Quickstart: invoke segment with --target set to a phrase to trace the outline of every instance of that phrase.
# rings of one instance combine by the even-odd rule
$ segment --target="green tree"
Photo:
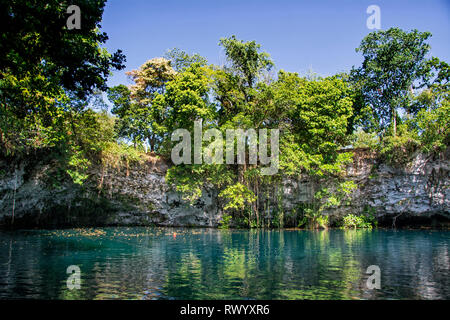
[[[158,125],[161,120],[159,116],[165,117],[164,112],[158,115],[154,102],[155,97],[159,96],[165,93],[167,83],[175,78],[176,72],[172,67],[170,61],[164,58],[154,58],[144,63],[139,69],[126,72],[135,83],[128,88],[122,84],[108,90],[108,96],[113,105],[112,113],[119,117],[118,126],[118,130],[122,137],[130,139],[135,145],[146,142],[149,144],[151,151],[156,151],[161,143],[161,139],[158,135]]]
[[[125,58],[120,50],[111,55],[102,46],[108,38],[106,34],[99,31],[105,1],[77,1],[70,3],[54,0],[43,2],[27,0],[2,1],[0,3],[0,17],[5,26],[1,34],[0,47],[2,54],[0,60],[0,140],[3,154],[29,152],[32,148],[53,147],[56,141],[60,141],[65,129],[61,126],[70,108],[86,107],[86,104],[71,103],[85,99],[99,90],[105,90],[107,77],[113,69],[122,69]],[[77,4],[81,9],[83,24],[80,30],[68,30],[66,26],[68,15],[66,11],[69,4]]]
[[[228,38],[222,38],[219,43],[224,49],[228,64],[222,69],[227,75],[223,79],[231,82],[244,96],[244,100],[247,104],[251,99],[252,94],[251,90],[262,75],[263,71],[269,71],[273,65],[269,55],[265,52],[260,52],[260,45],[253,41],[246,42],[238,40],[234,35]]]
[[[210,101],[209,94],[210,73],[208,67],[201,67],[199,63],[194,63],[175,76],[173,80],[168,83],[164,94],[159,94],[155,99],[154,113],[157,120],[157,131],[159,135],[166,137],[178,128],[193,129],[194,121],[199,120],[210,121],[215,118],[215,111],[214,106]]]
[[[164,57],[170,61],[172,66],[176,72],[180,72],[196,63],[200,64],[201,67],[207,65],[207,60],[203,57],[196,53],[191,55],[182,50],[178,48],[174,48],[167,51]]]
[[[428,32],[420,32],[416,30],[406,32],[398,28],[392,28],[385,31],[375,31],[366,36],[357,50],[362,53],[364,59],[361,67],[352,70],[352,79],[360,84],[365,103],[371,106],[373,113],[380,124],[381,129],[392,125],[393,135],[396,136],[398,112],[402,108],[407,110],[410,103],[410,93],[416,85],[417,81],[425,79],[430,70],[430,65],[426,57],[430,49],[430,45],[426,42],[432,35]]]
[[[27,0],[15,0],[11,1],[1,0],[0,5],[0,14],[4,26],[1,37],[0,46],[1,55],[0,60],[0,70],[2,77],[6,74],[10,74],[20,80],[28,75],[35,76],[43,75],[47,80],[45,88],[50,91],[60,84],[66,90],[76,92],[78,96],[83,97],[97,89],[106,90],[106,79],[112,69],[122,69],[125,57],[119,50],[112,55],[100,47],[109,39],[106,33],[99,32],[100,24],[106,0],[92,1],[72,1],[72,2],[53,0],[43,2]],[[66,26],[66,21],[69,16],[66,11],[69,5],[78,5],[81,11],[83,24],[81,29],[69,30]],[[36,88],[43,90],[44,85]],[[49,87],[50,83],[54,87]],[[54,79],[58,81],[49,81]]]
[[[153,146],[155,142],[152,142],[153,135],[151,129],[152,119],[150,110],[147,107],[137,103],[131,99],[131,92],[129,88],[123,85],[119,85],[112,88],[108,89],[107,94],[108,98],[113,104],[112,113],[117,116],[117,120],[115,124],[119,137],[132,142],[135,147],[139,145],[149,137],[150,137],[150,145]]]

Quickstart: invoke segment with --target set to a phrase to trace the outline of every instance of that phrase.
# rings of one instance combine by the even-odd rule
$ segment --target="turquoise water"
[[[97,229],[84,229],[0,232],[0,298],[69,299],[450,299],[450,231],[397,231],[375,230],[284,231],[147,228],[101,228]],[[381,273],[381,289],[369,289],[366,284],[369,274],[365,273],[370,265],[379,265]],[[80,289],[68,290],[66,268],[71,265],[80,266]]]

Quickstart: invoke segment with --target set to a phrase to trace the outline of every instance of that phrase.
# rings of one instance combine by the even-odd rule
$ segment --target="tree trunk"
[[[393,122],[392,120],[393,124],[393,135],[395,138],[396,134],[397,125],[396,120],[396,111],[394,108],[392,111]]]
[[[150,148],[150,152],[154,152],[155,150],[155,139],[153,135],[152,137],[150,137],[149,136],[148,141]]]

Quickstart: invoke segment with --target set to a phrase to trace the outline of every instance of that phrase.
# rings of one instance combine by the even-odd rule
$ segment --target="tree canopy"
[[[363,39],[357,51],[362,53],[364,60],[361,66],[348,72],[326,77],[304,75],[281,70],[275,75],[270,72],[274,63],[255,41],[242,41],[233,36],[221,39],[219,44],[224,50],[226,61],[222,66],[208,65],[206,59],[197,54],[191,55],[178,49],[170,50],[164,63],[164,68],[157,68],[146,74],[142,71],[149,67],[149,62],[143,65],[140,72],[132,71],[134,83],[129,89],[122,87],[112,88],[122,92],[121,99],[113,100],[120,121],[128,119],[117,111],[123,106],[138,119],[149,119],[141,123],[155,135],[158,142],[157,152],[168,158],[174,145],[170,138],[170,133],[179,128],[193,129],[194,121],[201,120],[203,129],[215,128],[225,136],[227,129],[240,128],[244,131],[255,129],[278,129],[280,150],[277,175],[263,176],[259,170],[263,163],[207,164],[183,164],[170,167],[166,180],[193,203],[199,200],[205,190],[216,190],[224,211],[229,214],[223,220],[251,227],[283,222],[285,213],[280,200],[283,180],[287,177],[298,178],[307,176],[317,183],[314,192],[318,201],[299,211],[311,226],[326,223],[320,214],[326,207],[336,205],[352,191],[354,185],[342,179],[346,166],[352,159],[352,152],[345,149],[351,146],[374,148],[390,161],[401,161],[410,154],[412,149],[422,148],[428,152],[442,150],[448,143],[448,78],[448,65],[436,58],[428,57],[430,33],[413,30],[409,32],[393,28],[371,33]],[[150,116],[143,116],[136,104],[142,106]],[[140,95],[132,92],[138,87],[143,88]],[[269,216],[260,215],[270,206]],[[162,78],[154,73],[156,69],[166,76]],[[236,148],[234,158],[238,157]]]
[[[68,3],[54,0],[45,3],[29,0],[0,1],[0,15],[6,26],[1,36],[0,47],[3,54],[0,58],[0,144],[3,157],[21,157],[43,150],[45,154],[59,161],[58,173],[81,185],[90,178],[89,169],[92,165],[101,166],[102,176],[96,187],[101,191],[107,171],[147,159],[149,151],[168,160],[176,143],[170,138],[178,128],[190,132],[199,127],[204,131],[211,129],[209,136],[189,145],[189,155],[198,152],[196,143],[200,144],[200,157],[206,161],[173,165],[167,170],[166,181],[195,206],[206,192],[216,195],[223,215],[222,228],[229,225],[250,227],[297,226],[326,227],[330,222],[324,211],[346,200],[356,185],[345,177],[345,168],[352,160],[352,147],[372,149],[383,160],[393,165],[406,164],[413,152],[440,153],[449,145],[449,67],[447,63],[429,55],[431,33],[414,30],[408,32],[397,28],[372,32],[365,37],[357,50],[363,57],[363,64],[347,72],[324,77],[281,70],[275,73],[273,61],[257,42],[238,39],[234,36],[220,39],[219,44],[226,58],[224,65],[213,65],[197,53],[191,54],[176,48],[167,51],[164,56],[151,58],[138,69],[126,72],[133,84],[107,88],[106,81],[112,70],[124,69],[125,56],[119,50],[112,54],[103,48],[108,36],[99,31],[105,0],[81,0],[70,3],[80,7],[82,15],[82,28],[69,30],[66,26]],[[304,178],[310,181],[312,198],[309,203],[292,209],[283,207],[284,185],[288,179],[299,180]],[[256,145],[250,145],[255,133],[271,131],[277,134],[259,140]],[[268,158],[277,168],[271,175],[263,174]],[[216,153],[227,141],[237,148],[225,153]],[[243,136],[224,139],[230,129],[239,129]],[[234,161],[211,163],[212,153]],[[112,105],[111,110],[103,99],[105,93]],[[256,153],[258,161],[247,161]],[[368,225],[363,218],[360,224]]]
[[[361,67],[352,70],[354,81],[360,81],[361,89],[364,98],[364,102],[370,105],[380,127],[385,128],[392,125],[393,134],[396,135],[396,128],[398,113],[401,108],[407,112],[418,110],[412,108],[411,99],[415,89],[420,89],[433,83],[448,82],[448,65],[435,58],[429,59],[427,55],[431,48],[427,41],[431,37],[431,33],[414,30],[406,32],[398,28],[392,28],[385,31],[372,32],[363,39],[357,51],[362,53],[364,59]],[[432,68],[437,69],[437,75],[430,84],[434,74]]]
[[[0,45],[1,56],[0,61],[0,128],[1,132],[0,143],[4,151],[11,153],[39,146],[53,145],[62,139],[62,119],[68,115],[67,110],[72,109],[79,112],[88,105],[87,101],[97,92],[107,90],[106,81],[112,69],[123,69],[125,58],[120,50],[110,55],[102,46],[108,39],[107,35],[99,30],[105,1],[75,1],[70,3],[56,0],[47,1],[19,0],[8,1],[2,0],[0,4],[0,17],[3,23]],[[66,25],[68,6],[74,4],[80,7],[83,23],[80,29],[69,30]]]

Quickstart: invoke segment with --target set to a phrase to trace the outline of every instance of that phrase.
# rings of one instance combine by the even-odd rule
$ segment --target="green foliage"
[[[363,228],[372,229],[374,225],[374,223],[371,219],[364,216],[358,216],[351,214],[349,214],[343,217],[343,223],[342,227],[345,229],[350,229]]]
[[[132,143],[136,145],[143,140],[144,140],[147,133],[151,128],[148,109],[139,107],[139,105],[132,103],[130,98],[131,92],[124,84],[108,89],[108,99],[113,103],[113,107],[111,111],[114,115],[117,115],[118,119],[116,122],[116,130],[120,138],[129,139]]]
[[[134,162],[139,163],[143,162],[146,158],[142,150],[137,149],[132,146],[122,143],[118,143],[114,141],[111,141],[104,145],[101,154],[101,159],[102,165],[106,168],[112,168],[119,169],[122,167],[128,167],[130,163]]]
[[[152,151],[156,151],[160,145],[161,141],[160,136],[164,130],[161,126],[166,117],[164,106],[160,106],[161,96],[165,91],[167,83],[175,78],[176,74],[169,60],[162,58],[154,58],[143,64],[138,70],[134,70],[127,73],[135,83],[129,88],[123,85],[117,86],[108,90],[108,98],[114,105],[112,113],[118,116],[117,128],[121,137],[130,139],[133,144],[136,145],[147,142]]]
[[[426,56],[430,49],[427,39],[432,35],[428,32],[421,32],[414,30],[407,32],[397,28],[391,28],[385,31],[375,31],[366,36],[357,50],[362,52],[364,60],[360,68],[352,70],[353,79],[361,84],[365,102],[371,106],[373,113],[379,121],[381,129],[393,124],[394,136],[396,133],[395,122],[399,108],[407,108],[410,96],[409,91],[414,83],[426,76],[427,62]]]
[[[298,134],[299,143],[310,152],[311,148],[319,152],[328,153],[337,149],[340,144],[344,142],[347,130],[347,120],[352,114],[352,99],[349,95],[350,89],[344,81],[334,78],[327,78],[321,80],[313,81],[309,81],[299,88],[298,94],[296,98],[297,106],[292,112],[291,117],[293,124],[293,131]]]
[[[300,228],[304,227],[308,229],[327,229],[329,225],[329,220],[328,216],[321,213],[312,209],[308,208],[309,209],[305,209],[305,212],[303,217],[301,221],[299,222],[298,227]]]
[[[365,132],[363,129],[359,128],[352,136],[352,147],[355,148],[367,148],[372,150],[376,150],[379,146],[380,140],[378,136],[375,132],[369,133]]]
[[[66,25],[68,5],[62,5],[60,0],[50,0],[43,2],[39,2],[27,0],[17,0],[2,4],[2,20],[4,27],[0,44],[0,50],[2,54],[0,60],[0,72],[13,75],[20,79],[27,77],[34,78],[39,74],[45,75],[46,79],[37,86],[25,86],[34,90],[44,90],[45,94],[52,90],[58,90],[60,82],[66,90],[76,92],[80,97],[84,97],[95,89],[106,90],[106,79],[111,69],[123,69],[124,56],[118,51],[111,55],[100,47],[108,38],[106,34],[99,32],[100,24],[106,0],[92,1],[75,1],[83,15],[82,20],[83,25],[81,29],[74,31],[67,29]]]
[[[79,30],[74,31],[66,29],[67,7],[56,0],[42,2],[18,0],[2,4],[2,20],[7,28],[2,31],[0,46],[2,54],[0,61],[0,137],[1,151],[3,155],[21,157],[38,150],[48,150],[51,155],[59,161],[61,172],[65,172],[75,184],[81,184],[89,177],[88,170],[106,145],[115,140],[114,120],[103,113],[95,113],[87,107],[92,102],[94,106],[99,92],[106,89],[106,82],[111,70],[122,69],[125,59],[120,50],[113,54],[108,53],[102,46],[108,38],[106,34],[99,31],[105,1],[76,1],[83,14],[83,27]]]
[[[385,159],[387,163],[394,165],[403,165],[407,164],[410,160],[415,151],[419,150],[420,142],[416,132],[408,129],[408,123],[400,123],[397,128],[397,135],[388,135],[382,142],[381,146],[380,155]]]
[[[170,149],[170,133],[179,128],[193,129],[193,121],[202,119],[206,121],[212,119],[215,111],[213,104],[209,102],[208,94],[210,81],[209,76],[210,70],[199,63],[191,61],[201,60],[193,56],[192,59],[177,51],[172,53],[181,71],[176,73],[169,60],[162,58],[155,58],[148,61],[137,70],[128,72],[135,84],[128,88],[123,85],[116,86],[108,91],[108,97],[114,106],[111,112],[118,116],[117,129],[121,137],[130,139],[135,146],[147,142],[152,150],[161,153],[167,153]]]
[[[275,104],[278,110],[274,113],[276,119],[286,119],[278,125],[283,131],[280,143],[280,167],[283,173],[290,175],[298,175],[302,173],[306,173],[318,176],[323,176],[329,174],[338,174],[351,160],[351,154],[340,153],[336,152],[345,144],[348,121],[352,114],[353,100],[351,96],[351,89],[348,84],[341,79],[335,78],[320,79],[311,81],[301,78],[296,74],[281,72],[278,81],[274,84],[275,96]]]
[[[234,35],[228,38],[222,38],[219,45],[223,46],[225,53],[230,64],[230,68],[238,77],[241,86],[246,86],[251,89],[255,83],[260,72],[264,70],[270,70],[273,65],[269,55],[265,52],[259,53],[260,45],[253,41],[246,42],[238,40]]]
[[[232,220],[232,216],[228,214],[224,214],[222,217],[222,220],[219,226],[220,229],[228,229]]]
[[[218,196],[226,201],[226,205],[224,207],[224,211],[238,210],[242,210],[245,208],[246,204],[250,204],[256,200],[255,194],[244,185],[238,182],[238,183],[229,186],[224,189]]]
[[[202,196],[202,190],[216,188],[219,190],[232,181],[232,173],[226,169],[226,165],[210,165],[205,164],[201,165],[183,165],[173,166],[168,169],[166,176],[166,180],[169,185],[175,185],[177,190],[183,194],[183,199],[188,201],[192,204]]]
[[[183,165],[170,168],[167,175],[167,181],[175,186],[177,190],[183,193],[183,197],[193,203],[200,197],[205,189],[215,188],[219,189],[219,196],[223,201],[223,210],[230,213],[234,221],[250,226],[262,226],[262,221],[257,203],[263,202],[265,197],[275,197],[275,201],[268,210],[270,215],[268,225],[283,227],[284,220],[288,218],[282,206],[281,192],[270,190],[265,194],[258,189],[261,185],[276,185],[283,176],[299,176],[306,174],[320,179],[332,176],[338,185],[345,168],[352,160],[353,155],[349,152],[339,152],[340,148],[346,144],[349,121],[353,114],[354,90],[344,77],[337,77],[306,79],[294,73],[280,72],[276,81],[268,78],[268,72],[273,65],[267,54],[260,51],[260,46],[253,42],[244,42],[232,37],[221,40],[220,44],[224,47],[227,63],[223,68],[213,66],[206,68],[194,63],[182,69],[175,78],[166,84],[166,91],[154,99],[153,104],[160,113],[160,119],[166,117],[161,123],[159,134],[162,140],[168,140],[164,133],[179,128],[191,129],[194,120],[202,118],[205,126],[218,128],[223,133],[229,128],[276,128],[280,130],[280,145],[279,174],[272,177],[262,177],[257,166],[229,165],[218,165],[216,171],[205,165]],[[327,201],[336,205],[339,197],[330,191]],[[208,104],[212,97],[216,100],[216,105]],[[325,218],[318,218],[325,226]]]
[[[0,145],[3,156],[24,156],[38,150],[47,150],[60,161],[58,175],[69,176],[75,184],[82,184],[89,179],[91,166],[102,166],[101,189],[108,170],[116,170],[153,157],[155,152],[165,158],[169,157],[173,144],[170,137],[174,130],[182,128],[192,131],[195,120],[202,120],[203,129],[215,128],[224,133],[229,129],[278,129],[280,148],[278,173],[272,176],[263,176],[260,171],[262,164],[186,164],[169,167],[165,180],[194,206],[205,191],[218,195],[220,210],[224,213],[221,227],[237,226],[256,227],[283,227],[288,223],[312,229],[329,227],[327,211],[350,202],[356,183],[345,180],[345,167],[353,161],[353,154],[345,151],[344,147],[367,148],[377,151],[388,163],[405,165],[415,151],[442,153],[449,145],[449,65],[436,58],[428,58],[430,33],[416,31],[406,32],[396,28],[370,33],[358,48],[364,59],[362,66],[349,74],[343,73],[324,78],[311,74],[305,77],[281,70],[276,76],[271,71],[274,63],[255,41],[242,41],[233,36],[219,40],[227,59],[224,66],[207,65],[206,59],[197,54],[190,55],[179,49],[172,49],[163,57],[147,60],[139,69],[126,72],[133,82],[131,86],[120,85],[107,90],[107,95],[113,106],[111,116],[106,113],[106,103],[101,99],[110,70],[123,68],[124,57],[120,51],[111,54],[101,47],[108,38],[98,30],[105,1],[80,1],[83,14],[82,30],[68,32],[64,26],[67,15],[64,7],[54,0],[42,5],[26,0],[18,0],[5,5],[7,27],[0,39]],[[309,205],[288,213],[283,206],[286,179],[300,179],[309,177],[313,197]],[[377,222],[370,213],[362,216],[347,215],[342,222],[345,228],[369,227]],[[145,154],[148,145],[153,153]],[[104,111],[94,112],[99,107]]]
[[[113,169],[119,169],[122,167],[128,167],[130,162],[139,162],[145,159],[142,151],[126,144],[117,142],[114,127],[115,119],[104,112],[97,113],[89,109],[80,113],[71,115],[72,120],[70,130],[68,133],[67,141],[70,147],[64,150],[65,157],[62,158],[62,166],[66,167],[66,171],[72,179],[74,183],[81,185],[88,177],[88,170],[92,164],[96,163],[101,164],[104,170]]]
[[[164,57],[168,59],[171,63],[171,65],[176,72],[181,72],[195,64],[199,64],[201,66],[207,66],[207,60],[203,57],[198,54],[193,54],[191,55],[182,50],[178,48],[174,48],[167,51]]]
[[[331,187],[324,187],[315,193],[314,197],[318,202],[319,204],[316,211],[321,212],[328,208],[336,207],[342,204],[343,201],[349,201],[350,197],[354,190],[356,190],[357,186],[355,182],[351,180],[347,181],[342,181],[338,180],[336,181],[328,182]]]
[[[180,73],[171,81],[167,85],[165,94],[158,96],[155,102],[155,113],[157,113],[158,125],[157,132],[161,135],[165,134],[179,128],[192,129],[194,121],[202,119],[205,121],[212,120],[215,114],[214,106],[210,103],[208,98],[209,82],[208,72],[206,68],[202,67],[198,64],[194,64]]]
[[[448,64],[434,57],[428,58],[430,47],[427,41],[432,35],[427,32],[420,32],[416,30],[405,32],[395,27],[388,30],[372,32],[364,38],[357,50],[362,52],[364,60],[360,68],[352,70],[351,80],[360,97],[356,106],[359,119],[353,123],[361,125],[370,131],[358,131],[353,138],[353,146],[358,147],[366,147],[377,150],[383,158],[390,164],[403,166],[409,162],[413,154],[417,151],[438,153],[444,151],[448,146],[449,139],[448,128],[448,105],[449,81],[450,73]],[[379,144],[376,140],[378,135],[382,138]],[[367,123],[376,123],[376,126],[367,125]],[[371,112],[366,112],[369,107]]]
[[[342,204],[343,201],[348,200],[353,191],[357,188],[357,186],[354,181],[338,181],[330,184],[331,188],[324,187],[314,194],[314,199],[317,200],[301,210],[301,219],[297,226],[300,228],[304,227],[308,229],[327,229],[330,224],[328,215],[324,213],[325,209],[336,207]]]
[[[60,127],[65,123],[64,114],[68,109],[80,110],[69,100],[86,99],[98,90],[105,90],[107,78],[113,69],[122,69],[125,58],[120,51],[111,54],[101,47],[108,39],[106,34],[99,32],[100,23],[105,1],[82,1],[77,3],[83,13],[83,27],[79,30],[73,31],[66,28],[67,6],[61,5],[60,1],[54,0],[43,2],[24,0],[18,0],[2,4],[2,22],[5,27],[2,31],[0,46],[1,55],[0,62],[0,123],[1,135],[0,144],[4,154],[25,154],[34,149],[53,147],[64,138],[64,129]]]
[[[82,185],[83,183],[88,177],[87,171],[89,167],[90,163],[88,159],[84,158],[82,151],[79,150],[79,147],[75,147],[70,156],[68,163],[68,167],[67,172],[72,179],[72,181],[76,184]]]
[[[444,151],[450,145],[450,100],[445,100],[441,106],[435,109],[429,110],[422,109],[417,116],[417,125],[419,132],[419,138],[424,152],[428,153],[432,152],[437,153]]]

